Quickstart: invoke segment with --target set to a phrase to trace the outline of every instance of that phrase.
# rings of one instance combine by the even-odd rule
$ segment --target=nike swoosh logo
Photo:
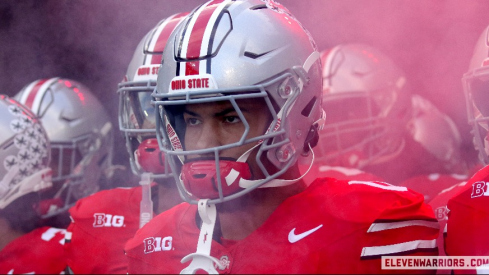
[[[323,226],[322,224],[312,229],[297,235],[295,234],[295,230],[296,228],[293,229],[289,232],[288,239],[290,243],[294,243],[304,238],[313,233],[322,227]]]
[[[14,274],[14,269],[12,269],[6,274]],[[35,274],[35,272],[33,271],[28,273],[23,273],[26,274]]]

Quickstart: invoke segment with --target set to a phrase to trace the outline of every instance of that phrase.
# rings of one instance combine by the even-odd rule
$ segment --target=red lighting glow
[[[77,94],[80,99],[80,101],[83,103],[81,104],[85,104],[85,98],[83,93],[82,92],[81,93],[79,89],[75,87],[74,89],[73,87],[73,91]]]

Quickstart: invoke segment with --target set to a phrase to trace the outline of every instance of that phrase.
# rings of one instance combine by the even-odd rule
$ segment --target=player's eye
[[[200,124],[202,122],[198,119],[193,117],[190,117],[185,119],[186,125],[193,126]]]
[[[241,118],[240,120],[239,116],[225,116],[223,119],[225,123],[230,123],[232,124],[241,122]]]

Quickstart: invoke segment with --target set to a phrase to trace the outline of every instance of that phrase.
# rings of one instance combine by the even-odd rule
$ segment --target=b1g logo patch
[[[144,248],[144,253],[146,254],[154,252],[167,251],[171,250],[172,248],[172,236],[168,236],[163,238],[161,237],[150,237],[143,240]]]
[[[487,191],[487,183],[483,181],[478,181],[480,182],[476,182],[472,185],[472,189],[471,198],[474,198],[484,196],[489,196],[489,194]]]
[[[441,206],[443,207],[439,207],[434,210],[435,215],[438,221],[445,220],[449,219],[447,218],[448,210],[446,206]]]
[[[107,214],[103,213],[94,213],[94,220],[93,227],[123,227],[124,225],[124,216]]]

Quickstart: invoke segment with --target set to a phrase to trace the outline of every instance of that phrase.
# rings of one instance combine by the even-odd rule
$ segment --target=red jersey
[[[445,241],[446,253],[450,256],[489,256],[489,237],[487,233],[489,226],[489,165],[480,170],[469,180],[464,188],[448,201],[448,206],[449,212],[448,216],[446,237]],[[456,273],[475,273],[475,270],[455,270]]]
[[[381,255],[437,255],[436,240],[438,233],[438,224],[430,207],[422,202],[424,197],[403,187],[399,187],[377,182],[351,181],[342,181],[330,178],[316,180],[303,192],[285,200],[260,227],[243,240],[233,241],[222,239],[219,243],[212,239],[211,254],[224,265],[224,270],[216,269],[221,273],[380,273],[392,273],[396,270],[381,270]],[[196,224],[197,206],[183,203],[157,216],[137,232],[135,236],[127,242],[125,248],[129,263],[128,273],[178,273],[190,264],[180,262],[184,256],[196,252],[197,242],[200,231]]]
[[[424,195],[426,203],[430,201],[442,191],[463,181],[468,180],[468,176],[459,174],[447,174],[431,173],[433,174],[422,175],[416,176],[408,179],[402,182],[399,186],[404,186],[415,191]]]
[[[127,263],[123,250],[125,242],[135,234],[139,227],[139,223],[141,194],[141,187],[136,187],[132,188],[118,188],[101,191],[80,200],[70,210],[72,221],[67,230],[68,232],[65,248],[68,265],[75,274],[101,273],[126,273],[127,267]]]
[[[11,242],[0,251],[0,274],[60,274],[66,270],[66,262],[64,256],[63,244],[66,230],[49,227],[40,227],[18,238]]]

